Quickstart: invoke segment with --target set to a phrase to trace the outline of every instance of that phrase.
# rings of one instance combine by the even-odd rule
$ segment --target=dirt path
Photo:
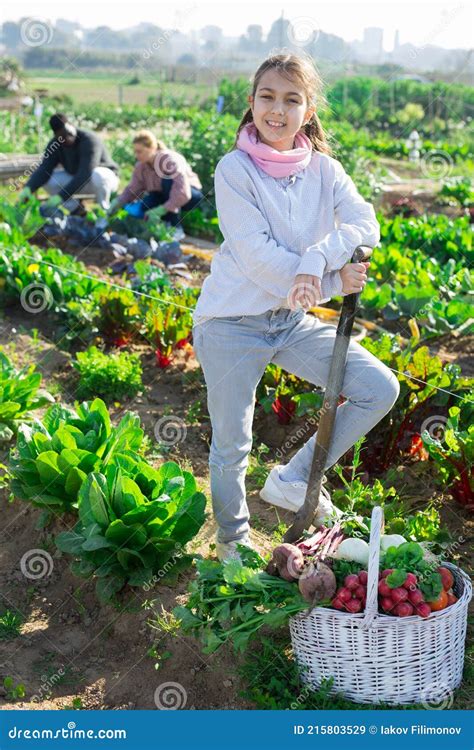
[[[40,531],[35,528],[40,512],[20,501],[9,502],[6,488],[1,493],[3,520],[0,548],[1,612],[8,608],[20,611],[25,619],[20,636],[11,641],[0,641],[1,679],[8,675],[26,687],[26,699],[13,703],[5,700],[5,691],[0,687],[0,708],[58,709],[72,706],[75,699],[83,709],[155,709],[155,690],[164,683],[179,682],[186,692],[186,708],[205,709],[255,708],[253,704],[240,696],[243,686],[237,672],[242,659],[226,648],[211,656],[204,655],[198,642],[179,633],[168,613],[183,600],[192,571],[181,575],[176,585],[157,584],[149,593],[139,589],[126,604],[125,611],[98,605],[92,582],[74,577],[69,571],[67,559],[55,550],[53,536],[72,525],[74,519],[57,519],[51,529]],[[202,490],[210,497],[207,461],[211,432],[205,404],[205,389],[202,375],[191,350],[181,350],[172,368],[158,371],[148,348],[137,348],[142,358],[145,388],[141,395],[112,409],[114,421],[130,409],[140,414],[146,432],[152,437],[157,419],[170,414],[183,419],[187,427],[186,439],[164,455],[155,454],[153,461],[157,466],[165,459],[173,459],[193,471]],[[34,362],[43,375],[45,387],[51,388],[60,400],[73,402],[74,382],[70,354],[59,350],[52,342],[53,330],[47,316],[39,322],[19,309],[4,315],[0,328],[0,345],[18,366]],[[276,457],[271,449],[264,464],[253,463],[247,479],[253,543],[261,553],[271,550],[280,524],[291,521],[291,516],[262,503],[257,492]],[[414,505],[444,498],[426,474],[426,468],[418,463],[399,467],[399,484],[410,492]],[[458,549],[462,566],[469,570],[468,548],[474,525],[447,495],[443,507],[443,521],[455,536],[467,539]],[[274,448],[282,444],[290,429],[277,424],[275,416],[256,410],[254,449],[263,441]],[[39,580],[27,580],[19,567],[22,556],[32,548],[46,549],[53,558],[52,574]],[[215,528],[208,502],[208,520],[190,549],[204,556],[212,556]],[[464,368],[466,336],[453,347],[445,340],[443,351]],[[92,272],[103,274],[106,260],[90,250],[90,254],[78,254]],[[208,271],[208,264],[196,258],[188,264],[194,279],[202,279]],[[40,330],[36,341],[30,335],[34,326]],[[0,456],[0,463],[7,463],[7,452]],[[158,629],[149,626],[151,619]]]

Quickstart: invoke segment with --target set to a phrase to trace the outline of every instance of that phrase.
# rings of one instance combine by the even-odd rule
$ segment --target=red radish
[[[354,574],[351,574],[346,576],[344,583],[345,587],[351,591],[354,591],[359,585],[359,581],[358,576]]]
[[[351,599],[350,601],[346,602],[345,606],[347,611],[354,614],[360,612],[362,608],[362,604],[359,599]]]
[[[402,587],[398,587],[391,590],[391,595],[392,601],[396,604],[406,601],[408,598],[408,591]]]
[[[409,602],[403,601],[396,605],[394,610],[394,614],[400,617],[412,616],[413,612],[413,606]]]
[[[354,590],[354,596],[359,599],[362,599],[366,597],[366,589],[364,586],[360,585]]]
[[[382,577],[385,578],[391,573],[393,572],[393,569],[385,569],[382,573]]]
[[[417,585],[417,577],[412,573],[407,573],[407,576],[405,582],[403,583],[403,587],[407,589],[411,589]]]
[[[352,598],[352,594],[350,590],[346,588],[342,587],[344,588],[340,588],[337,592],[336,595],[340,600],[344,602],[348,601]]]
[[[378,585],[378,591],[381,596],[386,597],[391,597],[391,596],[393,589],[391,589],[388,585],[385,580],[381,580]]]
[[[458,599],[452,592],[448,592],[448,602],[447,606],[449,606],[457,602],[458,600]]]
[[[431,609],[428,603],[423,602],[416,606],[416,613],[420,616],[424,618],[430,617],[431,613]]]
[[[408,598],[408,599],[411,604],[416,606],[424,602],[424,599],[423,594],[420,590],[415,588],[415,589],[409,591]]]
[[[362,585],[366,586],[368,581],[368,575],[367,571],[363,570],[361,571],[360,571],[358,575],[359,581]]]
[[[381,601],[381,605],[383,610],[387,612],[391,612],[395,606],[391,598],[385,597],[383,597]]]
[[[345,604],[341,599],[336,596],[333,600],[332,599],[331,606],[335,609],[340,610],[344,610],[345,608]]]

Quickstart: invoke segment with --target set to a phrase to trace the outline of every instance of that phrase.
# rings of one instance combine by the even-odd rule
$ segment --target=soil
[[[73,524],[73,518],[56,519],[50,529],[36,529],[40,512],[23,501],[8,499],[8,489],[2,488],[3,530],[0,545],[0,574],[2,582],[0,613],[7,609],[21,612],[24,622],[19,636],[12,640],[0,640],[0,686],[7,675],[25,686],[26,698],[12,702],[0,687],[0,709],[59,709],[73,706],[73,700],[86,709],[156,709],[155,691],[168,683],[179,683],[185,691],[186,703],[182,707],[193,709],[235,709],[256,708],[240,694],[245,686],[237,672],[242,659],[227,648],[207,657],[196,640],[180,635],[169,614],[175,605],[184,602],[192,571],[182,573],[174,585],[157,584],[148,592],[136,589],[123,598],[122,609],[97,604],[93,582],[74,577],[69,570],[67,558],[56,551],[52,538]],[[179,352],[172,367],[159,371],[149,350],[143,347],[140,351],[144,373],[144,391],[134,399],[111,407],[114,421],[129,409],[139,414],[147,434],[153,437],[156,421],[166,414],[184,419],[187,426],[186,438],[164,455],[154,455],[152,462],[157,466],[164,460],[175,459],[185,468],[191,468],[201,489],[210,497],[207,460],[211,434],[201,370],[190,347]],[[75,383],[70,354],[55,347],[53,326],[46,314],[38,321],[21,309],[13,308],[5,312],[0,327],[0,345],[19,367],[33,362],[43,376],[43,385],[54,392],[58,400],[72,403]],[[264,504],[257,493],[275,459],[275,449],[305,420],[295,421],[289,426],[278,425],[274,413],[267,415],[256,409],[254,448],[263,443],[271,447],[263,465],[254,461],[247,477],[248,500],[252,526],[251,539],[262,554],[271,550],[280,523],[289,523],[293,515]],[[396,481],[412,499],[413,507],[425,507],[430,499],[440,505],[443,521],[456,538],[463,537],[457,552],[461,568],[470,569],[472,562],[468,554],[474,520],[436,485],[426,464],[410,460],[399,464]],[[472,374],[473,337],[444,337],[438,351],[447,360],[459,363],[465,375]],[[39,579],[27,579],[19,567],[24,554],[33,549],[46,549],[53,561],[51,574]],[[213,556],[215,526],[209,500],[207,521],[190,550],[204,556]],[[104,277],[109,258],[93,249],[75,253],[88,267],[88,271]],[[208,273],[209,263],[197,257],[190,259],[187,265],[195,283]],[[308,432],[292,447],[294,452],[312,432]],[[0,464],[7,464],[7,451],[2,452]],[[36,339],[31,334],[38,328]]]

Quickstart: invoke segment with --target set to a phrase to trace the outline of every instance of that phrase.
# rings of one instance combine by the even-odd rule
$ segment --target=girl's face
[[[139,162],[144,163],[152,163],[156,154],[156,150],[152,148],[148,147],[141,143],[138,142],[134,144],[134,151],[135,157]]]
[[[276,69],[266,70],[261,78],[254,96],[250,95],[248,99],[252,111],[254,123],[258,131],[261,141],[280,151],[294,149],[294,137],[310,118],[315,109],[308,104],[305,92],[297,81],[293,82],[282,75]]]

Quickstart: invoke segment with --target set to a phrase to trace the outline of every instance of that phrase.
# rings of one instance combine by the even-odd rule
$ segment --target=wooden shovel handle
[[[300,539],[305,529],[309,529],[316,514],[327,457],[330,449],[337,406],[343,383],[348,348],[356,312],[359,297],[359,293],[353,293],[344,297],[336,334],[328,379],[323,405],[321,409],[315,447],[304,504],[296,514],[294,521],[287,531],[284,537],[284,542],[292,543]],[[354,251],[351,262],[365,262],[370,258],[373,250],[370,246],[360,245]]]

